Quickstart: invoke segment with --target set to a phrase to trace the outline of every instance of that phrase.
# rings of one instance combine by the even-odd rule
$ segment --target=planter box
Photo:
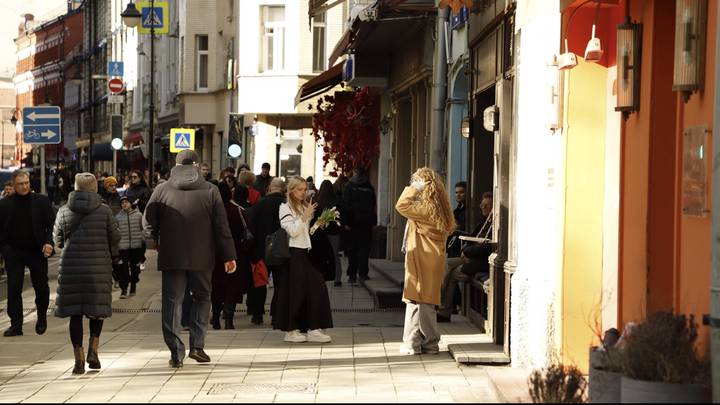
[[[621,379],[621,401],[624,403],[708,403],[711,399],[711,393],[709,389],[701,386],[685,384],[671,384],[636,380],[623,376]]]
[[[601,369],[605,366],[605,360],[604,353],[594,347],[590,348],[589,389],[589,403],[619,403],[621,399],[621,382],[622,372],[610,372]]]

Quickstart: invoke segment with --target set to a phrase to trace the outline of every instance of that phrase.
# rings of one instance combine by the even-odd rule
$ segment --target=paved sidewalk
[[[455,363],[446,350],[447,343],[477,338],[477,329],[461,318],[449,324],[440,324],[443,337],[440,355],[401,356],[398,351],[402,335],[403,311],[375,311],[371,298],[362,287],[344,285],[336,288],[329,283],[335,328],[327,331],[334,341],[329,344],[290,344],[282,341],[283,333],[270,328],[267,314],[264,325],[252,325],[242,306],[236,315],[236,330],[209,330],[206,349],[213,361],[202,365],[186,357],[184,368],[176,370],[168,367],[169,352],[164,344],[160,330],[160,276],[151,265],[142,273],[137,297],[119,301],[119,291],[114,292],[114,314],[105,324],[99,352],[103,368],[80,376],[72,376],[73,357],[67,330],[67,320],[48,316],[49,331],[40,337],[34,334],[34,313],[29,309],[24,324],[25,337],[0,338],[0,402],[495,402],[496,398],[489,384],[487,369],[481,366],[466,366]],[[31,291],[23,295],[27,307],[33,309]],[[5,326],[8,317],[3,313],[0,322]],[[148,264],[154,262],[155,254],[149,254]],[[55,285],[51,285],[53,307]]]

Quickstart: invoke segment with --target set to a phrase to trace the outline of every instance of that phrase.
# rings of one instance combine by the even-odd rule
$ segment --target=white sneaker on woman
[[[331,337],[323,333],[321,329],[314,329],[316,330],[312,330],[308,331],[307,337],[307,341],[312,342],[324,343],[328,343],[331,342]]]
[[[286,332],[284,339],[285,342],[289,342],[298,343],[305,342],[309,339],[303,334],[298,331],[300,330],[292,330],[294,331]]]

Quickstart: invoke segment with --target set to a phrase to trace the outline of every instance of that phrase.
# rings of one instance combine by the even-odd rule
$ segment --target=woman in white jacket
[[[290,253],[289,263],[282,275],[282,280],[276,284],[278,297],[277,308],[273,316],[273,327],[287,332],[284,339],[288,342],[315,342],[326,343],[331,341],[331,337],[323,333],[323,329],[332,328],[332,316],[327,288],[322,274],[310,262],[308,252],[312,248],[309,232],[309,223],[318,204],[305,202],[307,183],[303,178],[297,176],[290,179],[288,184],[287,201],[280,206],[279,215],[281,226],[288,234]]]

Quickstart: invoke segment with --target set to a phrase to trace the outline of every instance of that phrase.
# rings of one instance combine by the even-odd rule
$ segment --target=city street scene
[[[26,0],[4,3],[0,23],[0,327],[0,402],[173,402],[268,402],[720,403],[720,141],[712,128],[720,122],[718,1],[714,0]]]

